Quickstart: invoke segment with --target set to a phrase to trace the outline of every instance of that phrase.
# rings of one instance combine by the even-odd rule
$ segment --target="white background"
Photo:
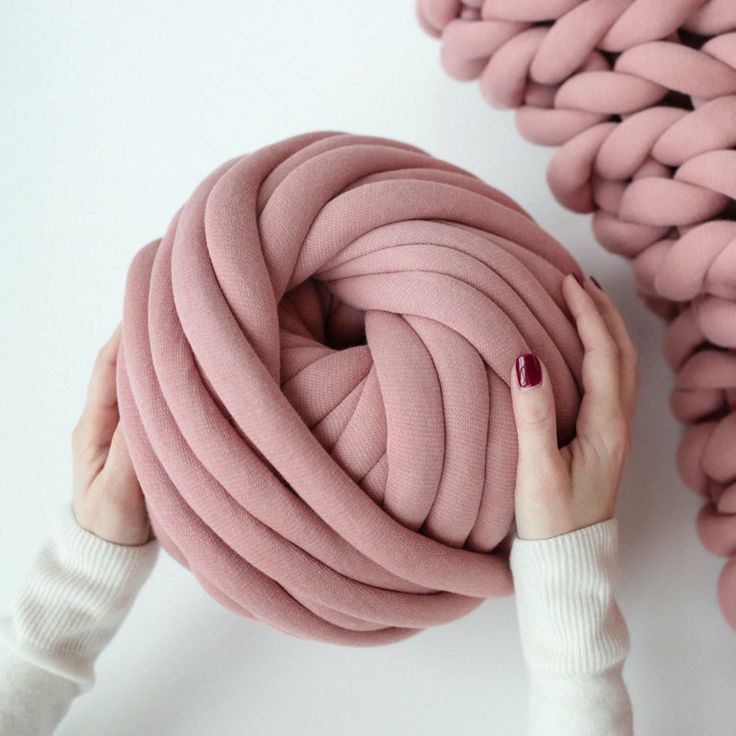
[[[7,610],[53,515],[70,496],[69,432],[79,413],[94,355],[120,318],[125,271],[136,249],[162,233],[171,215],[203,177],[223,160],[293,134],[318,129],[336,129],[401,138],[473,171],[512,195],[575,254],[586,272],[594,273],[622,307],[641,353],[642,389],[633,452],[618,505],[623,549],[620,602],[630,625],[633,647],[626,669],[639,734],[733,734],[736,720],[736,636],[721,619],[713,593],[720,563],[700,548],[692,525],[698,502],[677,479],[673,458],[680,430],[666,410],[671,377],[659,353],[662,325],[636,301],[626,263],[604,252],[591,238],[588,219],[564,211],[549,195],[543,174],[551,152],[523,142],[513,128],[513,115],[486,107],[475,85],[448,80],[438,67],[438,44],[418,30],[411,0],[318,0],[310,2],[3,2],[0,29],[0,412],[1,554],[0,610]],[[60,730],[62,736],[153,734],[160,736],[335,734],[441,735],[522,734],[525,716],[526,683],[512,599],[488,602],[468,618],[384,649],[354,650],[296,640],[228,613],[209,599],[185,570],[163,555],[120,633],[100,659],[96,689],[76,702]]]

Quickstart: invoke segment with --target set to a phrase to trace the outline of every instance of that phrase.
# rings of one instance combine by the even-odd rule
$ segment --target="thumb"
[[[556,426],[555,406],[551,383],[547,371],[540,359],[532,353],[519,355],[513,367],[510,384],[513,409],[517,431],[518,441],[519,463],[539,463],[559,456]]]
[[[129,454],[121,423],[119,422],[113,434],[104,468],[101,473],[105,478],[107,487],[114,489],[122,498],[118,499],[132,502],[142,500],[142,496],[132,461]]]

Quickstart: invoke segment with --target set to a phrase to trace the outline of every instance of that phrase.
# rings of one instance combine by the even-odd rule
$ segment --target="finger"
[[[111,482],[102,484],[102,487],[108,488],[114,493],[118,492],[120,496],[117,501],[132,505],[140,502],[142,495],[132,461],[128,450],[121,423],[118,423],[113,433],[110,443],[110,448],[101,475]]]
[[[624,320],[614,302],[596,282],[593,278],[588,277],[584,284],[586,290],[595,303],[608,330],[617,346],[619,355],[620,391],[620,399],[624,413],[629,419],[633,415],[639,383],[637,364],[638,362],[636,349],[630,336]]]
[[[83,443],[88,447],[108,447],[119,418],[116,391],[116,368],[117,354],[121,336],[121,327],[118,326],[108,341],[101,349],[96,358],[87,391],[85,405],[76,430]]]
[[[564,277],[562,289],[564,298],[576,323],[578,333],[584,348],[582,371],[582,378],[584,391],[577,424],[579,430],[594,426],[602,420],[606,421],[621,414],[619,364],[618,348],[592,298],[571,274]]]
[[[520,465],[528,461],[539,463],[554,459],[559,455],[556,425],[555,406],[551,383],[544,364],[534,354],[526,354],[518,357],[513,368],[510,383],[513,410],[517,432],[519,459]]]

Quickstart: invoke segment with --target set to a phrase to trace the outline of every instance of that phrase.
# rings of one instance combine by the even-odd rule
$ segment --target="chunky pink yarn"
[[[225,607],[298,636],[352,645],[382,645],[463,616],[488,597],[509,594],[512,587],[504,541],[512,524],[516,439],[507,382],[516,355],[532,350],[545,360],[554,382],[561,440],[570,440],[579,404],[582,350],[559,289],[564,273],[580,271],[571,256],[510,199],[466,172],[407,145],[384,139],[332,133],[298,136],[227,162],[206,178],[174,218],[165,236],[140,250],[128,271],[118,375],[119,404],[126,438],[159,541]]]
[[[637,287],[651,308],[671,322],[663,349],[677,376],[671,404],[676,417],[689,424],[678,451],[678,467],[686,484],[707,500],[697,520],[701,540],[712,553],[730,558],[719,580],[719,600],[727,620],[736,629],[736,281],[736,151],[736,2],[729,0],[419,0],[419,18],[427,31],[442,38],[442,61],[447,72],[458,79],[480,78],[481,93],[495,106],[518,108],[517,125],[523,136],[536,143],[560,147],[549,168],[548,181],[558,201],[576,212],[593,212],[593,232],[604,247],[632,259]]]

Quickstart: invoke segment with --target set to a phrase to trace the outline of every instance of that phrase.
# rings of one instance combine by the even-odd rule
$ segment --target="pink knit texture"
[[[127,280],[118,375],[119,404],[126,437],[158,539],[223,606],[294,635],[350,645],[382,645],[467,614],[487,597],[511,593],[506,539],[512,524],[516,442],[508,382],[516,355],[532,351],[543,357],[554,385],[561,442],[571,439],[580,398],[581,346],[560,294],[563,274],[580,271],[572,257],[509,198],[468,173],[408,145],[382,139],[335,133],[315,133],[292,138],[227,162],[206,178],[176,215],[164,237],[145,246],[132,261]]]
[[[605,248],[632,259],[637,288],[650,307],[670,323],[664,345],[665,356],[677,375],[671,403],[675,416],[689,425],[679,447],[677,461],[683,481],[706,500],[697,521],[702,543],[713,553],[730,558],[719,579],[718,594],[726,619],[736,629],[736,262],[736,22],[735,0],[439,0],[418,0],[419,20],[427,31],[442,38],[442,61],[447,73],[461,80],[480,78],[481,93],[495,106],[518,108],[517,125],[524,138],[540,144],[560,147],[548,170],[548,181],[556,199],[575,212],[593,212],[593,230]]]

